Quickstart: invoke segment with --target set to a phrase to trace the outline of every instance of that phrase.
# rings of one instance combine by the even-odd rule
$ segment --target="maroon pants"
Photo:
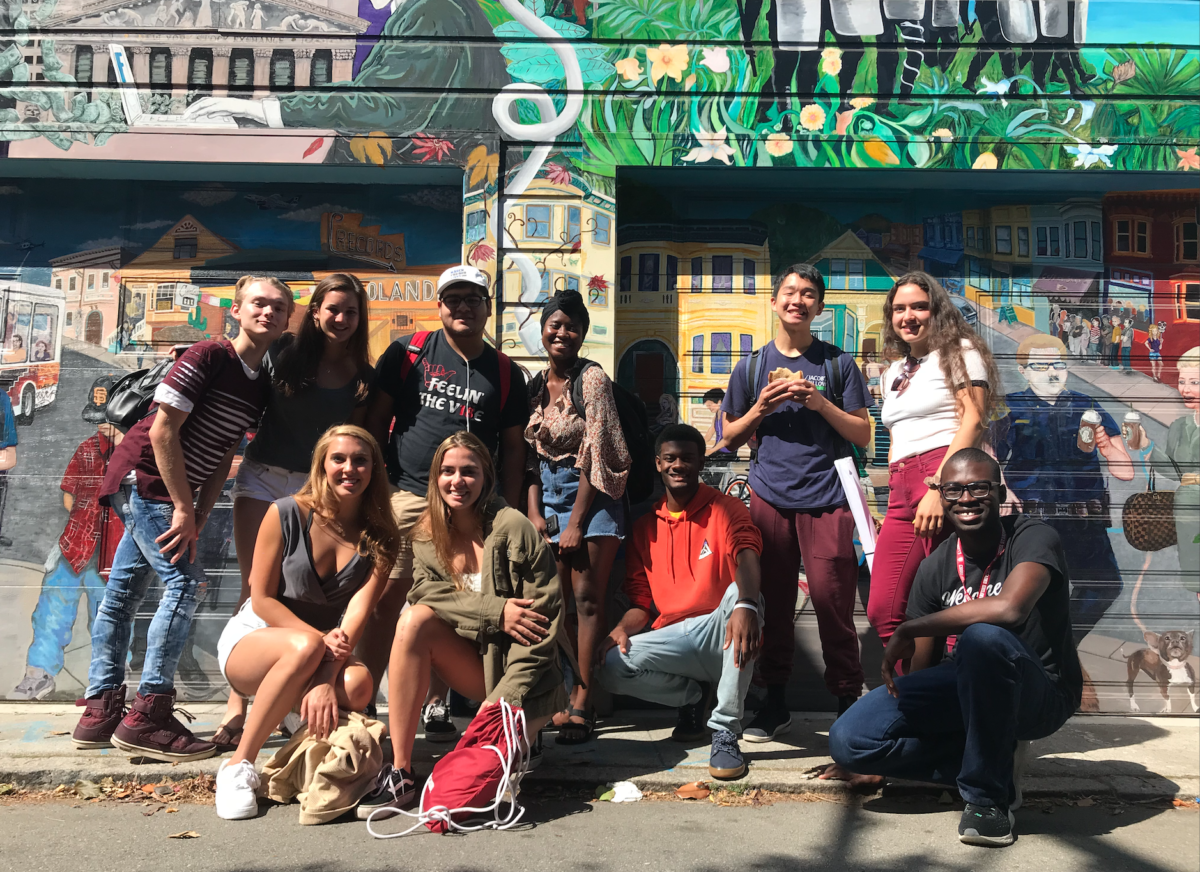
[[[883,525],[876,544],[867,610],[868,619],[885,645],[897,626],[905,619],[908,597],[918,566],[948,535],[946,525],[935,538],[918,538],[912,525],[917,507],[929,488],[923,483],[926,477],[935,475],[947,449],[939,448],[890,464],[888,506]]]
[[[763,644],[759,665],[760,678],[768,685],[786,684],[791,676],[795,642],[794,621],[801,556],[806,573],[810,597],[817,620],[825,666],[825,684],[833,696],[859,695],[864,680],[859,653],[859,642],[853,619],[859,564],[853,544],[854,522],[848,506],[816,511],[775,508],[754,494],[750,506],[751,518],[762,532],[761,589],[766,608]]]

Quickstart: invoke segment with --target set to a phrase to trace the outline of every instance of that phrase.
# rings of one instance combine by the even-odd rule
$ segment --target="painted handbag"
[[[1177,538],[1174,514],[1174,491],[1156,491],[1154,471],[1150,469],[1148,477],[1148,490],[1127,499],[1122,510],[1122,523],[1126,539],[1134,549],[1145,552],[1158,551],[1177,544]]]

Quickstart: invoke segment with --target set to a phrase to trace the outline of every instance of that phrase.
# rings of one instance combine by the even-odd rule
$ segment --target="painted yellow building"
[[[882,349],[883,307],[887,294],[898,275],[876,257],[855,233],[848,231],[808,259],[825,277],[827,289],[823,314],[813,321],[812,329],[815,335],[847,351]]]

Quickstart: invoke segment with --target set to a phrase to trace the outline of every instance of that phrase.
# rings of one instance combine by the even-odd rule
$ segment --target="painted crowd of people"
[[[658,425],[645,466],[637,426],[604,368],[581,356],[591,321],[581,294],[567,290],[550,297],[540,314],[547,365],[528,382],[519,366],[483,338],[493,310],[489,277],[464,264],[445,271],[436,287],[441,329],[399,338],[372,366],[368,351],[368,297],[354,276],[334,274],[318,283],[294,334],[285,333],[294,306],[290,289],[274,277],[244,277],[229,310],[239,329],[234,340],[200,341],[183,352],[156,390],[154,410],[127,431],[113,450],[98,496],[125,525],[93,623],[91,668],[74,743],[177,763],[229,752],[215,779],[217,813],[228,820],[255,817],[261,782],[254,760],[277,726],[328,738],[349,711],[374,715],[376,696],[386,680],[390,755],[357,807],[363,819],[412,806],[419,794],[414,742],[457,740],[449,697],[520,707],[534,762],[542,752],[542,732],[557,731],[557,744],[585,744],[596,735],[596,688],[678,709],[675,741],[709,741],[711,777],[736,780],[748,772],[740,742],[769,743],[787,732],[801,564],[820,635],[826,686],[839,705],[829,742],[835,763],[821,775],[870,785],[890,776],[956,785],[966,802],[958,835],[967,844],[1011,844],[1022,747],[1057,730],[1080,705],[1083,686],[1073,609],[1092,627],[1121,584],[1079,525],[1091,518],[1043,519],[1036,509],[1005,515],[1005,504],[1040,501],[1036,445],[1050,430],[1029,423],[1064,392],[1050,389],[1066,356],[1065,342],[1043,334],[1016,355],[1031,390],[1008,396],[1009,422],[1002,445],[985,444],[1003,396],[992,354],[934,278],[915,272],[899,278],[885,300],[884,358],[866,379],[851,355],[812,334],[826,293],[823,276],[809,265],[790,266],[774,281],[770,304],[778,327],[774,339],[735,366],[726,389],[704,395],[716,414],[711,440],[684,423]],[[218,663],[233,692],[213,740],[197,738],[175,715],[174,677],[204,580],[196,543],[247,432],[254,430],[231,492],[242,596],[218,643]],[[875,554],[866,614],[884,646],[882,685],[866,694],[854,613],[860,565],[854,517],[835,463],[888,432],[889,500]],[[1079,471],[1096,486],[1077,500],[1107,508],[1099,461],[1120,479],[1130,462],[1115,423],[1103,412]],[[752,442],[749,505],[700,482],[707,455],[727,455]],[[164,588],[147,636],[141,682],[130,700],[124,680],[134,616],[155,573]],[[629,492],[660,478],[659,497],[637,518]],[[610,615],[610,584],[620,587],[628,610]],[[1073,395],[1074,437],[1091,400]],[[745,709],[752,682],[766,694],[750,718]],[[1087,563],[1087,584],[1071,583],[1079,559]],[[623,550],[624,576],[611,578]]]

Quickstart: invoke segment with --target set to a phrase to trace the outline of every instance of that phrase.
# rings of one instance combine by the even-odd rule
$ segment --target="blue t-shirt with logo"
[[[842,438],[820,413],[808,409],[794,401],[788,401],[764,418],[756,432],[758,443],[757,456],[750,469],[749,484],[753,492],[777,509],[818,509],[842,505],[847,501],[834,465]],[[772,341],[762,348],[757,361],[754,387],[747,385],[749,358],[742,359],[734,368],[721,410],[736,418],[747,414],[768,382],[769,373],[780,367],[800,373],[824,393],[827,389],[825,382],[825,363],[830,345],[816,338],[801,356],[793,358],[782,354]],[[850,413],[873,404],[864,377],[851,354],[843,352],[833,364],[840,367],[843,375],[843,409]]]

